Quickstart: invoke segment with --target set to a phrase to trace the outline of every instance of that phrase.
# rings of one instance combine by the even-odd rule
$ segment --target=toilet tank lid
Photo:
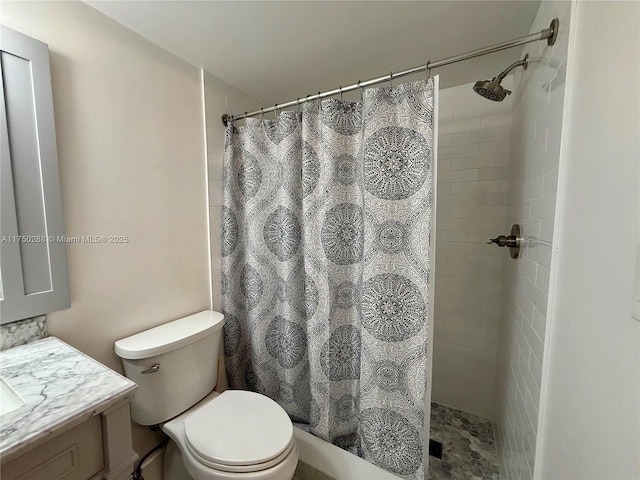
[[[175,350],[183,346],[188,345],[207,336],[220,329],[224,323],[224,317],[221,313],[209,310],[201,312],[169,322],[115,342],[115,353],[121,358],[134,360],[148,358]]]

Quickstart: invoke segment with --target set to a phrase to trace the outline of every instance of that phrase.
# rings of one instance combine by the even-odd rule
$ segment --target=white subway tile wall
[[[438,188],[434,337],[433,381],[432,398],[434,402],[490,419],[494,418],[494,397],[502,282],[503,261],[508,251],[485,244],[488,238],[505,233],[508,195],[508,174],[512,113],[511,97],[500,103],[484,99],[473,92],[471,83],[442,90],[440,94]],[[513,81],[511,76],[505,80],[504,86],[510,89]]]
[[[522,54],[530,53],[529,65],[526,71],[520,69],[515,73],[512,137],[510,164],[507,224],[520,223],[527,241],[518,261],[504,260],[503,289],[498,360],[495,429],[504,478],[512,480],[529,479],[533,477],[541,382],[554,218],[555,210],[568,43],[571,3],[567,2],[546,1],[541,3],[537,16],[531,28],[531,33],[548,27],[552,18],[560,18],[560,34],[554,46],[548,46],[545,41],[526,45]]]

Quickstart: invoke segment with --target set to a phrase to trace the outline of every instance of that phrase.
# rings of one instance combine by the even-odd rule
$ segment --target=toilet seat
[[[286,450],[272,460],[265,462],[255,464],[243,465],[229,465],[213,462],[197,454],[189,446],[189,451],[200,463],[218,471],[234,473],[250,473],[265,470],[279,464],[284,461],[291,452],[294,445],[293,438]]]
[[[202,464],[221,472],[245,473],[265,470],[279,464],[290,454],[294,444],[293,427],[288,415],[276,402],[265,396],[253,392],[236,390],[228,390],[207,402],[187,417],[184,421],[184,429],[185,443],[190,453]]]

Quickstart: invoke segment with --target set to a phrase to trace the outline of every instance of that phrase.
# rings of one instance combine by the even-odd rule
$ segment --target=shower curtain
[[[229,384],[233,388],[253,390],[273,398],[285,409],[297,426],[407,479],[422,479],[429,319],[433,173],[434,80],[364,90],[361,103],[331,99],[305,106],[302,112],[283,111],[275,120],[247,119],[246,126],[229,126],[226,133],[223,223],[223,311],[225,316],[224,343]]]

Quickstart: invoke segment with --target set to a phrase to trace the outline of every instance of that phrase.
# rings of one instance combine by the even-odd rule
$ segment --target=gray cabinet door
[[[0,86],[2,93],[0,100],[1,133],[0,172],[0,323],[6,323],[65,308],[70,305],[63,223],[48,49],[46,44],[0,25]]]

